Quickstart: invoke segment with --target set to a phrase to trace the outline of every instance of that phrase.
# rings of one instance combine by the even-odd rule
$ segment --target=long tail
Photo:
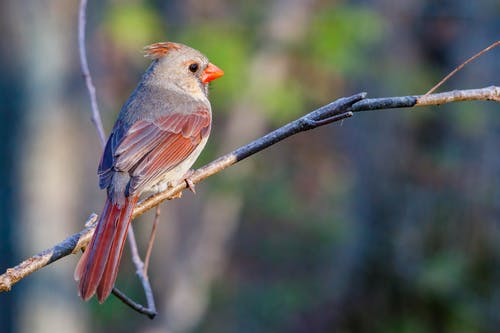
[[[138,199],[137,197],[128,197],[123,207],[119,207],[107,199],[92,239],[80,260],[75,270],[75,279],[80,282],[78,284],[79,295],[85,300],[87,300],[97,293],[98,300],[101,304],[108,297],[111,292],[115,282],[121,257],[133,211]]]

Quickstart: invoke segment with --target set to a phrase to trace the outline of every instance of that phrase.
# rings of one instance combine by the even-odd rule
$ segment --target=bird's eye
[[[199,66],[197,63],[193,63],[189,65],[189,70],[194,73],[198,70]]]

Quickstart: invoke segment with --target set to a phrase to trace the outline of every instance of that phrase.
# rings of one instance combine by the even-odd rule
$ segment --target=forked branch
[[[419,106],[437,105],[455,102],[480,100],[500,102],[500,87],[492,86],[487,88],[466,90],[458,90],[435,94],[416,96],[391,97],[371,99],[365,99],[365,92],[353,96],[339,99],[312,112],[266,135],[219,158],[195,171],[190,178],[194,184],[198,183],[244,159],[257,153],[275,144],[292,135],[351,117],[355,112],[374,111],[391,108],[409,108]],[[97,217],[94,213],[88,219],[83,230],[67,238],[54,246],[39,253],[27,259],[15,267],[7,269],[5,273],[0,276],[0,292],[10,290],[14,284],[34,272],[70,254],[79,252],[90,240],[95,228]],[[186,188],[186,184],[183,182],[177,186],[143,200],[136,208],[133,214],[134,218],[157,206],[163,201],[171,199],[181,192]]]

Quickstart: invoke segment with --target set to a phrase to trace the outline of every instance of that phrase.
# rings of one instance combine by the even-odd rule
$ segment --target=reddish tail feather
[[[78,288],[80,296],[86,301],[96,293],[100,304],[108,297],[112,290],[116,279],[121,257],[133,211],[138,199],[137,197],[128,197],[123,207],[119,207],[107,199],[92,239],[77,266],[75,272],[75,278],[78,282]]]

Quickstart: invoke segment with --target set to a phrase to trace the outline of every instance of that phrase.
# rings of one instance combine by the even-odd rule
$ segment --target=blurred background
[[[77,296],[73,273],[78,256],[70,256],[22,280],[11,292],[0,294],[0,332],[174,332],[497,332],[500,325],[500,105],[486,102],[466,102],[435,107],[358,114],[346,121],[295,136],[201,183],[196,195],[186,192],[182,199],[162,204],[162,215],[149,273],[160,312],[153,322],[111,297],[101,306],[94,300],[84,304]],[[143,46],[156,41],[179,41],[202,51],[227,74],[211,86],[214,123],[211,140],[196,165],[203,164],[338,97],[365,91],[372,97],[422,94],[468,57],[500,38],[500,2],[493,0],[326,1],[322,0],[214,1],[109,0],[89,2],[86,48],[106,131],[110,129],[119,110],[149,63],[141,54]],[[101,148],[90,118],[90,104],[80,70],[77,43],[77,1],[0,1],[0,139],[0,217],[0,271],[80,230],[89,214],[101,210],[105,194],[98,190],[96,170]],[[496,49],[472,63],[444,85],[441,90],[477,88],[500,83],[500,49]],[[126,251],[117,286],[141,302],[145,299]],[[151,212],[134,224],[142,252],[145,248],[152,221]]]

